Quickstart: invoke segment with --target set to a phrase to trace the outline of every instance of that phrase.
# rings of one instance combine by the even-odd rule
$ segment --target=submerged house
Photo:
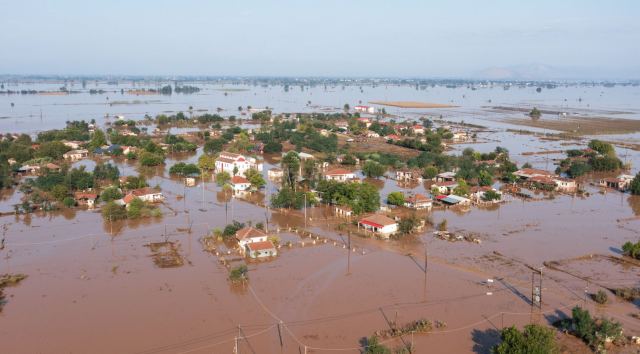
[[[425,209],[430,210],[433,204],[432,199],[422,194],[417,193],[417,194],[410,196],[406,198],[404,206],[408,208],[419,210]]]
[[[332,181],[345,182],[349,181],[354,180],[356,179],[356,175],[352,172],[345,169],[339,168],[337,168],[326,172],[324,175],[325,180]]]
[[[251,258],[256,259],[258,258],[273,257],[277,255],[277,249],[271,241],[266,241],[262,242],[258,242],[248,243],[246,246],[246,255]]]
[[[363,218],[358,221],[358,229],[363,228],[367,232],[371,232],[377,235],[382,237],[387,238],[398,231],[398,225],[396,221],[384,215],[378,214],[374,214]]]
[[[629,189],[631,182],[635,176],[622,174],[614,178],[606,178],[600,179],[599,184],[600,187],[615,189],[619,191],[625,191]]]
[[[249,190],[251,186],[251,184],[245,177],[239,176],[233,176],[231,179],[230,183],[234,192],[244,192]]]
[[[269,240],[267,234],[262,230],[251,227],[244,227],[236,232],[235,237],[242,253],[251,258],[259,258],[277,256],[277,251],[275,245]]]
[[[97,200],[98,196],[97,194],[88,192],[77,192],[74,194],[74,198],[77,204],[82,206],[86,206],[91,209],[94,208],[96,200]]]
[[[254,169],[258,171],[262,171],[262,163],[259,163],[254,157],[246,157],[240,154],[225,152],[221,152],[215,163],[215,173],[226,172],[232,175],[236,175],[245,176],[246,171],[250,169]]]

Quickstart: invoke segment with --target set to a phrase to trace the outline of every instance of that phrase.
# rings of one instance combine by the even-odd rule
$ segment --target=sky
[[[316,76],[461,78],[497,75],[561,76],[583,78],[640,79],[640,0],[497,1],[337,0],[183,0],[179,1],[157,0],[0,0],[0,74],[111,75],[222,75],[245,76]]]

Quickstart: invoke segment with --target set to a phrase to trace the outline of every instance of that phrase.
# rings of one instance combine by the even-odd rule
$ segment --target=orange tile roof
[[[235,235],[236,239],[241,240],[248,238],[261,237],[267,236],[265,235],[267,234],[263,231],[252,227],[244,227],[236,232]]]
[[[270,241],[263,241],[259,242],[255,242],[249,243],[247,245],[250,251],[255,251],[268,250],[275,249],[275,248],[274,244]]]

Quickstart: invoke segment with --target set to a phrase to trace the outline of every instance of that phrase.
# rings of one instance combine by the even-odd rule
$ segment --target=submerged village
[[[232,109],[201,109],[195,104],[179,111],[107,114],[67,121],[60,127],[28,133],[3,132],[0,138],[1,238],[0,335],[30,336],[30,321],[16,314],[32,307],[50,319],[64,317],[82,324],[83,310],[114,324],[125,311],[151,316],[154,334],[117,331],[103,337],[82,330],[81,347],[122,336],[138,337],[137,352],[321,352],[333,350],[416,353],[446,347],[462,351],[496,342],[503,327],[533,323],[551,326],[564,352],[599,351],[634,353],[640,350],[640,239],[638,235],[640,172],[626,154],[635,147],[589,133],[572,137],[548,130],[504,129],[455,117],[460,103],[441,104],[407,101],[351,101],[316,107],[310,99],[300,111],[242,105]],[[539,106],[517,110],[492,106],[534,128],[546,119],[562,120],[563,114]],[[130,88],[126,95],[139,98],[167,94],[197,94],[198,83],[157,89]],[[135,309],[116,309],[107,300],[112,296],[130,299]],[[4,95],[74,95],[64,89],[57,93],[0,91]],[[56,260],[63,269],[75,269],[73,277],[55,280]],[[195,327],[197,321],[204,327],[171,337],[172,327]],[[56,335],[69,337],[76,326],[65,325]],[[35,340],[27,351],[39,352],[46,344]],[[104,308],[90,311],[92,295]],[[224,96],[237,94],[232,85],[220,91]],[[530,219],[547,215],[553,220],[548,224]],[[153,298],[154,290],[165,294],[167,302]],[[193,287],[203,294],[193,297],[186,289]],[[58,295],[47,296],[48,289],[60,288]],[[64,350],[63,340],[49,348]],[[116,345],[107,351],[122,352],[124,347]],[[191,285],[184,283],[191,277],[200,279]]]

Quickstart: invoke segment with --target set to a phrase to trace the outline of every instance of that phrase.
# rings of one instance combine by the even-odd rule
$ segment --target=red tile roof
[[[274,244],[270,241],[263,241],[259,242],[255,242],[249,243],[247,245],[250,251],[255,251],[268,250],[275,249],[275,248]]]
[[[236,232],[235,236],[237,240],[242,240],[247,238],[262,237],[266,236],[266,234],[264,231],[251,227],[244,227]]]
[[[386,216],[379,214],[375,214],[364,218],[359,221],[359,223],[379,228],[381,228],[385,226],[396,224],[396,222],[392,219]]]
[[[241,184],[250,183],[245,177],[239,176],[236,175],[231,178],[231,183],[234,184]]]
[[[337,175],[341,175],[352,174],[352,172],[348,170],[340,168],[336,168],[325,173],[325,175],[332,175],[330,176]]]

